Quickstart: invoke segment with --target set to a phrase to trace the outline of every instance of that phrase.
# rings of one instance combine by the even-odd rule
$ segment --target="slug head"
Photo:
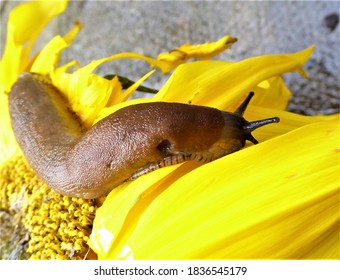
[[[222,112],[225,122],[225,127],[223,131],[222,138],[226,139],[227,138],[232,138],[236,139],[241,142],[242,148],[245,144],[245,141],[248,140],[255,144],[259,142],[252,136],[251,132],[256,129],[262,126],[273,123],[278,123],[280,118],[276,117],[266,119],[249,122],[242,117],[251,99],[255,95],[251,91],[248,96],[237,109],[234,113]]]

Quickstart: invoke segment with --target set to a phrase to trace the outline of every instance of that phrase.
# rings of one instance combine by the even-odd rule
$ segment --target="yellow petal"
[[[256,106],[269,108],[281,110],[285,110],[287,106],[291,96],[291,92],[290,91],[285,84],[283,78],[279,76],[276,76],[263,81],[252,90],[256,93],[252,99],[251,104]]]
[[[0,168],[5,163],[6,163],[8,159],[15,155],[19,155],[21,152],[18,145],[13,133],[10,119],[9,115],[8,100],[8,95],[0,93],[0,113],[1,111],[0,120]]]
[[[89,128],[93,125],[100,112],[108,106],[127,100],[140,84],[155,71],[152,71],[148,73],[123,93],[118,79],[109,80],[91,73],[101,64],[115,59],[128,58],[130,54],[128,53],[121,53],[112,56],[93,61],[71,73],[64,73],[65,66],[62,67],[55,70],[55,74],[52,73],[51,77],[53,83],[64,95],[70,102],[72,110],[77,113],[77,114],[84,123],[85,127]]]
[[[68,47],[68,45],[64,39],[60,36],[58,35],[52,39],[43,49],[36,58],[30,70],[32,72],[40,73],[40,74],[44,75],[48,75],[48,74],[52,75],[57,63],[58,63],[60,54],[62,50]]]
[[[228,35],[215,42],[208,42],[203,44],[193,45],[189,44],[185,44],[169,52],[159,54],[157,60],[168,63],[169,70],[175,68],[179,65],[188,60],[192,58],[208,59],[219,54],[220,53],[229,48],[238,40]]]
[[[91,238],[91,243],[101,259],[125,258],[146,259],[200,259],[205,258],[222,259],[226,258],[259,259],[339,259],[339,217],[338,213],[339,175],[339,130],[338,121],[311,124],[282,136],[225,157],[196,169],[182,177],[176,175],[179,169],[170,168],[173,172],[162,179],[155,174],[166,172],[162,169],[148,174],[132,183],[124,186],[124,190],[114,190],[97,213]],[[100,232],[112,232],[111,238],[106,239],[107,235]]]
[[[17,44],[24,44],[30,42],[29,44],[33,44],[35,40],[49,21],[58,14],[63,13],[67,5],[67,1],[54,1],[47,0],[43,1],[35,1],[19,5],[12,10],[10,14],[8,24],[10,29],[15,28],[15,32],[14,39]]]
[[[8,92],[20,73],[26,70],[28,65],[30,65],[29,55],[32,47],[45,25],[54,17],[64,11],[67,5],[67,1],[46,1],[37,1],[21,4],[16,7],[10,12],[7,29],[7,38],[4,53],[0,65],[0,92]]]
[[[79,32],[82,26],[79,22],[76,22],[74,27],[63,37],[58,35],[48,42],[45,46],[37,56],[34,62],[31,67],[30,71],[33,72],[39,73],[43,75],[49,75],[54,82],[58,74],[66,71],[69,66],[70,68],[70,63],[68,63],[66,69],[65,66],[59,67],[62,69],[56,69],[62,50],[69,47],[73,40]]]
[[[179,66],[171,77],[157,95],[155,99],[167,101],[174,101],[209,106],[218,108],[222,110],[233,111],[236,107],[245,97],[250,91],[254,91],[259,84],[263,81],[282,74],[286,72],[296,71],[303,73],[302,65],[307,61],[315,47],[311,47],[302,51],[292,54],[267,55],[246,59],[239,62],[231,63],[227,63],[219,61],[202,61],[190,63]],[[284,91],[284,95],[283,102],[279,101],[279,107],[286,103],[287,97],[287,90],[286,88],[276,93],[277,95]],[[264,91],[262,89],[258,95]]]
[[[115,104],[125,101],[133,94],[142,83],[154,73],[156,72],[156,70],[152,70],[141,78],[131,86],[124,92],[124,95],[125,97],[117,101]]]
[[[70,45],[73,41],[80,31],[82,27],[82,24],[78,21],[76,21],[75,24],[74,28],[73,28],[65,35],[63,37],[66,42],[66,43]]]
[[[151,102],[153,101],[148,98],[139,99],[135,99],[128,101],[127,100],[133,93],[143,82],[144,81],[156,71],[152,70],[141,78],[128,88],[125,92],[121,92],[122,87],[121,86],[121,85],[118,81],[118,77],[114,77],[113,81],[114,80],[118,83],[119,83],[119,91],[116,92],[116,94],[111,94],[109,101],[107,103],[106,107],[102,108],[98,114],[94,122],[95,123],[113,113],[119,109],[134,104],[145,102]]]

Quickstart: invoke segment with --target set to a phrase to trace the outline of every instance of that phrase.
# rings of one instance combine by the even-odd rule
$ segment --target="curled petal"
[[[185,44],[169,52],[162,53],[158,56],[157,60],[162,62],[166,62],[168,66],[167,72],[175,68],[179,65],[188,60],[192,58],[208,59],[219,54],[220,53],[229,48],[231,48],[232,44],[238,40],[231,36],[228,35],[215,42],[209,42],[197,45]]]

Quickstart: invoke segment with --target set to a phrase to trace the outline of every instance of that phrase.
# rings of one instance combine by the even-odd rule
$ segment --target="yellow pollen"
[[[0,239],[1,243],[1,259],[15,258],[20,259],[24,258],[37,259],[83,259],[86,255],[89,249],[87,242],[91,233],[92,225],[96,210],[95,201],[69,197],[61,195],[55,192],[39,180],[35,174],[30,168],[23,157],[17,157],[10,160],[0,171],[0,220],[5,232]],[[18,228],[19,223],[22,231],[13,233],[14,228]],[[13,252],[16,252],[19,246],[21,246],[21,251],[13,256]]]

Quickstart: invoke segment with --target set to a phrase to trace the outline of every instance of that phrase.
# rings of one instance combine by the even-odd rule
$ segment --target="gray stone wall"
[[[310,76],[310,80],[305,80],[295,73],[285,75],[287,83],[294,94],[289,106],[289,110],[309,115],[321,113],[327,114],[339,111],[340,95],[340,27],[336,23],[340,13],[340,1],[281,1],[277,2],[271,1],[150,1],[71,1],[66,12],[50,24],[39,41],[39,46],[58,33],[64,34],[70,29],[75,19],[81,20],[84,27],[72,47],[63,54],[63,62],[74,58],[83,63],[119,52],[132,51],[155,57],[158,53],[169,50],[186,42],[197,43],[218,39],[226,34],[237,37],[239,41],[232,48],[217,57],[219,59],[238,60],[253,56],[271,53],[285,53],[298,51],[316,43],[316,49],[311,59],[306,65],[306,69]],[[116,73],[136,80],[149,69],[147,64],[139,61],[120,60],[108,63],[98,69],[98,74]],[[2,1],[0,6],[1,16],[1,54],[4,46],[6,32],[5,27],[9,10],[19,2]],[[153,76],[146,82],[147,86],[159,88],[168,77],[159,74]]]

